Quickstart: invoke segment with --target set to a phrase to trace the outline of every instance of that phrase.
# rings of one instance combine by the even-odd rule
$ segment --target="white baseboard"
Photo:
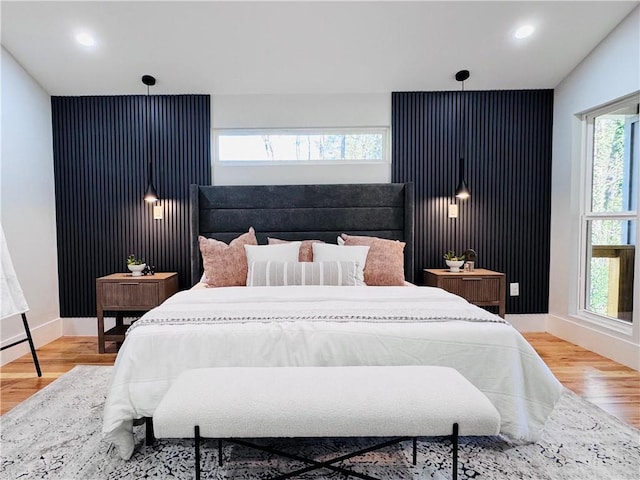
[[[97,337],[98,333],[97,324],[97,317],[68,317],[63,319],[63,336],[93,336]],[[115,317],[104,317],[105,331],[115,326]],[[131,322],[134,318],[124,317],[124,323],[126,324]]]
[[[41,325],[35,326],[29,325],[33,341],[36,349],[41,347],[59,338],[63,335],[63,322],[61,318],[57,318]],[[0,365],[4,365],[19,358],[24,355],[30,353],[28,341],[17,345],[0,352]],[[6,340],[2,342],[1,346],[8,345],[27,337],[22,333]]]
[[[640,370],[640,345],[636,344],[631,341],[603,331],[597,330],[589,326],[570,319],[568,319],[549,314],[547,325],[547,331],[553,335],[592,351],[636,370]]]
[[[69,317],[63,319],[63,336],[97,336],[98,329],[97,328],[97,317],[77,317],[75,318]],[[105,325],[105,331],[115,326],[115,319],[106,317],[104,318]]]
[[[543,332],[547,331],[547,322],[548,314],[506,314],[505,319],[520,332]]]

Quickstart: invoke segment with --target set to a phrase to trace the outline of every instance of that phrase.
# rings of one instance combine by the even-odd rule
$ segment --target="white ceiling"
[[[464,84],[468,90],[553,88],[640,3],[636,1],[498,2],[402,2],[398,1],[376,2],[272,2],[268,1],[134,2],[1,2],[1,43],[51,95],[98,95],[147,93],[139,78],[144,74],[154,75],[159,81],[150,93],[266,94],[363,93],[424,90],[457,90],[461,85],[452,78],[457,70],[469,68],[472,77]],[[95,34],[98,44],[93,48],[80,47],[74,40],[75,33],[84,29]],[[521,23],[533,23],[537,29],[532,37],[518,42],[511,35]]]

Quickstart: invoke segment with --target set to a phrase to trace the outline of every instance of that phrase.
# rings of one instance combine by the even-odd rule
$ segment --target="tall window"
[[[585,117],[587,129],[587,168],[582,235],[584,241],[581,310],[588,315],[631,323],[633,316],[633,299],[638,219],[638,177],[640,140],[638,115],[639,109],[638,97],[636,96],[589,114]]]
[[[216,161],[246,164],[251,162],[266,163],[307,163],[311,162],[334,163],[377,163],[388,162],[387,145],[387,128],[345,128],[341,129],[302,129],[220,130],[214,131]]]

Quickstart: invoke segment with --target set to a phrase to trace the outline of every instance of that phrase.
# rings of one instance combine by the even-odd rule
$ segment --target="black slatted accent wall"
[[[142,200],[147,184],[146,127],[145,96],[52,97],[53,141],[56,202],[60,307],[62,317],[83,317],[96,315],[95,278],[115,272],[126,272],[126,257],[131,252],[143,257],[159,271],[178,271],[181,288],[190,287],[189,212],[189,184],[211,184],[210,139],[210,97],[206,95],[192,95],[150,96],[151,151],[153,166],[153,182],[159,194],[164,212],[164,220],[153,220],[151,205]]]
[[[398,92],[392,93],[392,127],[393,139],[392,182],[415,182],[415,251],[416,279],[422,279],[422,268],[445,268],[442,254],[450,249],[461,251],[471,247],[478,252],[478,267],[504,272],[507,278],[507,313],[548,313],[551,169],[553,104],[553,90],[523,90],[519,91]],[[471,196],[465,200],[455,199],[454,192],[458,179],[458,161],[460,150],[460,115],[463,108],[466,113],[462,127],[466,133],[466,174]],[[448,206],[451,202],[459,204],[459,218],[448,219]],[[509,297],[509,285],[512,281],[520,283],[520,296]]]

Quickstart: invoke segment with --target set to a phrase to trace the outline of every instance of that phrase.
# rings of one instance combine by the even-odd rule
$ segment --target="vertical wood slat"
[[[553,97],[553,90],[521,90],[513,91],[422,92],[393,92],[392,97],[392,182],[415,182],[415,251],[416,279],[422,279],[422,269],[443,267],[442,254],[451,248],[460,251],[473,247],[478,253],[478,267],[505,272],[508,282],[520,283],[520,296],[507,298],[507,313],[548,313],[549,266],[550,252],[551,173]],[[471,194],[468,200],[456,200],[454,193],[458,178],[458,164],[460,145],[460,112],[465,111],[463,126],[466,134],[466,175]],[[448,219],[449,203],[459,204],[459,219]]]
[[[188,222],[189,214],[189,185],[193,183],[207,185],[211,183],[210,134],[210,97],[206,95],[150,95],[151,146],[154,184],[158,191],[164,212],[164,220],[152,220],[152,206],[142,200],[147,184],[146,127],[146,96],[125,96],[52,97],[52,118],[61,317],[77,317],[96,316],[95,278],[112,273],[127,271],[125,259],[130,252],[143,257],[159,271],[178,271],[181,288],[189,287],[190,258]]]

